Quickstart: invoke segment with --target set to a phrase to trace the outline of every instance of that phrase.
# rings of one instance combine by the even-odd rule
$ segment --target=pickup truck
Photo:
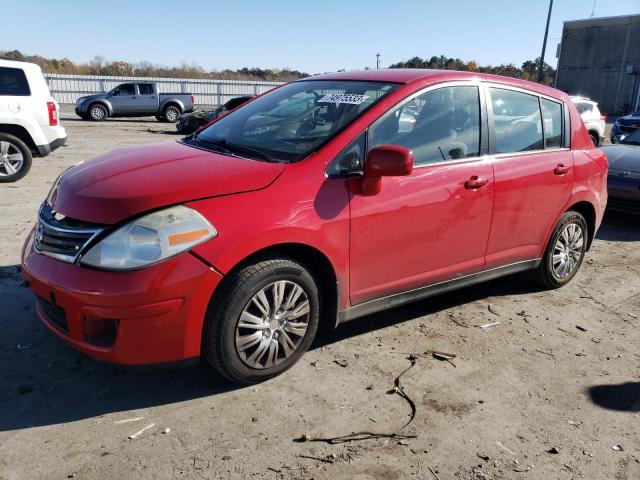
[[[106,93],[81,97],[76,101],[75,110],[76,114],[85,120],[102,121],[109,117],[130,117],[155,116],[157,120],[175,123],[181,114],[192,112],[194,107],[194,95],[187,93],[158,93],[157,85],[149,82],[138,82],[134,83],[123,83]]]

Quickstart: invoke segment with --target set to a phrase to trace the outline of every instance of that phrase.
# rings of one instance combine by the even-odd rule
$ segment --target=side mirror
[[[382,177],[387,176],[406,176],[411,174],[413,170],[413,154],[408,148],[395,145],[381,145],[371,150],[367,156],[361,181],[361,193],[368,196],[377,194],[381,191]]]

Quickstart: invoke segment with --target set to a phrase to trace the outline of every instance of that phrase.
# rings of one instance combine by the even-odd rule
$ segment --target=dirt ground
[[[580,273],[570,285],[557,291],[541,291],[519,275],[356,320],[322,337],[293,369],[272,381],[245,389],[232,386],[205,368],[163,371],[130,370],[99,363],[72,350],[47,331],[34,314],[34,299],[17,271],[21,246],[54,179],[65,168],[92,155],[123,145],[172,140],[172,126],[145,119],[91,123],[78,120],[67,108],[62,118],[69,135],[69,146],[44,159],[37,159],[30,174],[17,184],[0,186],[0,290],[3,299],[0,321],[0,479],[174,479],[406,479],[639,479],[640,469],[640,219],[609,213]],[[404,432],[416,438],[370,440],[332,445],[320,442],[293,442],[298,437],[335,437],[356,431],[393,432],[409,419],[410,406],[401,396],[392,393],[394,378],[410,365],[408,354],[419,354],[415,365],[402,378],[402,384],[416,407],[416,418]],[[451,364],[423,353],[433,350],[455,353]],[[127,437],[154,424],[133,440]],[[477,327],[490,322],[501,322],[487,329]]]

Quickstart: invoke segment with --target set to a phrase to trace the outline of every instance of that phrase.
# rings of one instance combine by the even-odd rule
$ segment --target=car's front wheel
[[[105,120],[108,116],[108,112],[106,108],[102,105],[98,104],[92,104],[89,109],[89,118],[94,121],[101,121]]]
[[[309,347],[315,336],[319,320],[319,292],[314,278],[305,266],[295,260],[284,257],[275,257],[264,259],[230,274],[207,313],[204,337],[204,351],[206,359],[214,369],[234,383],[249,384],[260,382],[280,374],[296,363]]]
[[[561,216],[553,232],[541,263],[536,272],[539,280],[546,288],[558,288],[566,284],[576,275],[583,261],[587,246],[588,236],[588,229],[586,221],[583,215],[576,211],[568,211]]]

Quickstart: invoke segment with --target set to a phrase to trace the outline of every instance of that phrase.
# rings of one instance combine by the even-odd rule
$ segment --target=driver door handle
[[[554,174],[557,175],[563,175],[569,172],[571,168],[570,166],[566,166],[562,164],[558,164],[556,168],[554,170]]]

